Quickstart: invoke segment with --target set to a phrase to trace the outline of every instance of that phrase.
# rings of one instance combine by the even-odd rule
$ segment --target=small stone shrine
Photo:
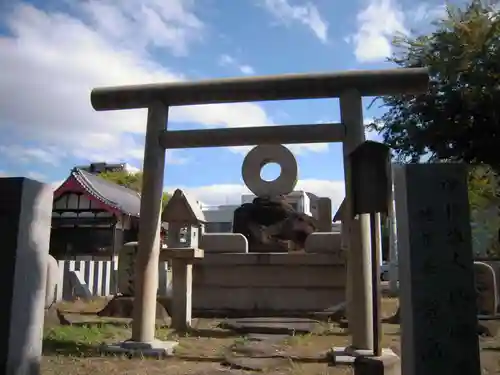
[[[204,251],[198,248],[198,240],[202,230],[202,226],[205,221],[204,215],[197,203],[181,190],[177,189],[172,196],[163,211],[162,216],[162,220],[168,224],[167,248],[162,250],[160,254],[160,260],[171,262],[172,266],[172,327],[178,331],[183,331],[188,330],[191,324],[192,306],[192,270],[195,259],[200,259],[204,257]],[[187,227],[191,243],[186,247],[181,241],[181,230]]]
[[[163,210],[162,217],[162,221],[168,224],[167,247],[177,248],[187,246],[197,248],[202,231],[203,226],[206,220],[202,211],[196,201],[186,193],[177,188],[174,193]],[[182,233],[183,229],[186,229],[186,235],[185,242],[181,241]]]
[[[314,218],[306,214],[297,212],[285,201],[285,196],[293,191],[297,181],[298,169],[296,160],[292,153],[284,145],[259,145],[252,149],[245,158],[242,167],[242,176],[246,185],[256,196],[252,203],[243,204],[235,210],[233,221],[233,232],[242,234],[247,238],[249,252],[286,252],[304,249],[306,239],[309,235],[317,230],[317,224]],[[267,163],[278,163],[281,168],[281,175],[274,181],[266,181],[261,178],[260,171]]]

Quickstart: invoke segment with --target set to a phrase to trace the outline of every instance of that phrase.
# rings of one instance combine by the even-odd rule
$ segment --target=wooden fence
[[[92,296],[109,297],[118,294],[118,257],[114,257],[113,259],[107,258],[107,260],[85,259],[58,260],[59,274],[57,292],[57,300],[72,300],[75,296],[75,289],[70,280],[70,273],[74,272],[78,272],[80,280],[84,282],[89,291]],[[167,262],[161,262],[159,276],[159,295],[166,295],[169,293],[170,283],[170,278],[168,275],[168,266]]]

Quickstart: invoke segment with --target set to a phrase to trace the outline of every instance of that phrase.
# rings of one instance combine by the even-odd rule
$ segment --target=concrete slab
[[[239,333],[271,334],[286,335],[311,333],[317,328],[318,322],[312,319],[296,318],[266,317],[259,317],[255,318],[229,319],[221,323],[220,328],[229,329]]]
[[[245,337],[250,341],[259,341],[276,342],[280,342],[290,337],[290,335],[284,334],[255,334],[251,333],[253,334],[249,334]]]
[[[153,342],[143,343],[144,342],[126,341],[119,343],[101,346],[100,351],[107,354],[119,354],[131,356],[136,356],[162,358],[173,356],[175,347],[179,344],[175,341],[168,341],[154,340]]]
[[[281,367],[289,366],[290,362],[287,358],[256,358],[237,356],[229,353],[225,355],[225,359],[221,364],[233,369],[238,369],[250,371],[271,371]]]

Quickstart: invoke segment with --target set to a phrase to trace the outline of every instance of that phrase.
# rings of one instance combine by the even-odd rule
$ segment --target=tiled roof
[[[135,217],[139,217],[140,207],[140,194],[130,189],[106,180],[98,176],[77,168],[73,168],[72,173],[73,177],[78,181],[87,192],[105,204],[117,209],[124,213]]]

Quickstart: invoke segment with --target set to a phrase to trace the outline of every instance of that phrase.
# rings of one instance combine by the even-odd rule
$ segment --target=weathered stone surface
[[[47,269],[46,286],[45,309],[49,309],[57,300],[58,288],[62,288],[62,283],[58,286],[59,272],[59,268],[57,260],[53,256],[49,255],[47,257]]]
[[[231,353],[227,353],[224,360],[222,364],[234,369],[238,369],[252,371],[268,371],[273,370],[280,367],[285,367],[289,365],[289,360],[285,358],[255,358],[236,356]]]
[[[71,324],[59,310],[53,306],[49,307],[51,308],[45,309],[44,322],[44,328],[62,325],[69,325]]]
[[[303,250],[307,236],[317,230],[316,220],[312,217],[303,213],[299,213],[294,210],[292,206],[285,201],[284,197],[280,196],[276,197],[256,197],[253,202],[244,204],[234,211],[233,232],[242,234],[248,239],[248,252],[287,252],[291,250]]]
[[[273,334],[281,335],[302,334],[314,332],[318,325],[318,321],[308,319],[296,318],[263,317],[259,318],[230,319],[220,324],[221,328],[229,329],[241,333]]]
[[[276,341],[269,341],[265,340],[263,341],[254,341],[240,342],[236,343],[231,347],[231,351],[240,355],[256,358],[268,357],[272,357],[284,354],[280,351],[280,347]]]
[[[478,323],[477,332],[479,336],[489,337],[493,337],[497,334],[498,330],[499,323],[497,321],[491,320],[479,320]]]
[[[383,318],[383,323],[394,324],[400,324],[400,309],[398,306],[398,308],[394,315],[391,316],[384,319]]]
[[[346,318],[346,310],[347,304],[345,301],[336,305],[324,310],[320,312],[314,313],[315,314],[313,315],[319,319],[323,319],[327,318],[329,320],[337,322],[341,321],[341,320]]]
[[[250,341],[265,341],[276,342],[280,342],[290,337],[289,335],[285,334],[259,334],[255,333],[257,334],[249,334],[245,337]]]
[[[498,298],[495,272],[491,266],[483,262],[474,262],[474,270],[475,282],[477,297],[477,302],[478,314],[487,315],[492,315],[496,314],[498,303],[497,297]]]
[[[127,318],[133,318],[133,306],[134,298],[126,296],[116,296],[100,311],[97,314],[97,316],[104,317]],[[169,316],[164,306],[158,302],[156,304],[156,320],[167,320]]]
[[[227,367],[223,367],[221,368],[213,368],[205,369],[200,371],[190,372],[191,375],[244,375],[249,373],[243,370],[231,369],[225,368]]]

